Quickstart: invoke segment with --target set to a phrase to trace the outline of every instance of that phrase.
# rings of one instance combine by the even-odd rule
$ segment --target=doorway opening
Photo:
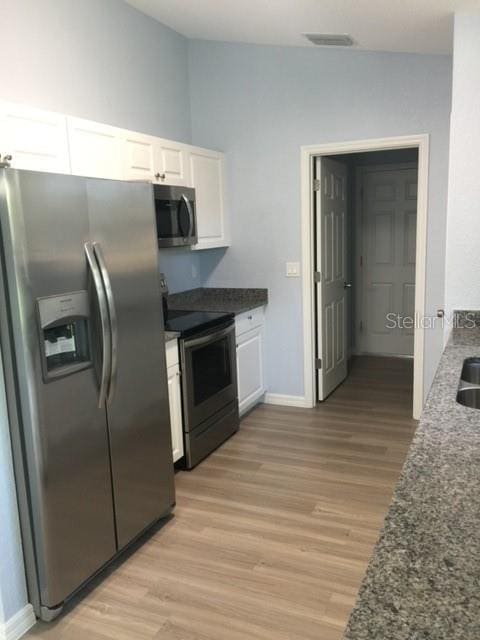
[[[406,370],[413,370],[413,417],[419,418],[423,404],[423,328],[416,318],[423,317],[425,300],[426,225],[427,200],[428,136],[411,137],[302,148],[302,178],[304,188],[308,177],[309,202],[303,196],[303,263],[305,276],[304,293],[306,405],[311,406],[326,399],[347,377],[351,357],[374,357],[391,369],[392,359],[404,359]]]

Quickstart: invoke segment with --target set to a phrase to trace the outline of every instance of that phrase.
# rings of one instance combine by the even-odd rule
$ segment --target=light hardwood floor
[[[328,400],[313,411],[261,405],[243,420],[240,431],[193,471],[176,474],[177,506],[174,517],[96,585],[55,623],[48,625],[38,623],[26,637],[30,639],[61,640],[340,640],[398,478],[416,423],[411,418],[412,364],[406,360],[367,357],[355,359],[349,378]]]

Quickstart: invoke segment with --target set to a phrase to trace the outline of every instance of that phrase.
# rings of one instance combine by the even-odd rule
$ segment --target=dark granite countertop
[[[256,288],[198,288],[168,295],[168,305],[170,309],[175,310],[209,311],[214,312],[228,312],[237,314],[268,304],[268,290]]]
[[[388,513],[344,636],[345,640],[480,640],[480,410],[468,408],[456,403],[456,394],[463,361],[468,356],[480,356],[480,326],[472,329],[454,329],[443,354],[418,427]]]

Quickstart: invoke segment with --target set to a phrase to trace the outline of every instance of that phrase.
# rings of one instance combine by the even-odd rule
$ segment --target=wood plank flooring
[[[261,405],[243,419],[240,431],[193,471],[176,474],[177,506],[174,517],[96,584],[57,621],[49,625],[38,623],[25,637],[48,640],[340,640],[399,475],[416,424],[411,418],[412,363],[408,360],[366,357],[355,359],[349,377],[324,404],[312,410]]]

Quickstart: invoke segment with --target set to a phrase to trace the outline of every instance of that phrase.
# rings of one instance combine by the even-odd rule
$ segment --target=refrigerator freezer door
[[[126,545],[147,527],[170,510],[175,500],[162,310],[158,264],[158,252],[155,230],[152,186],[147,184],[94,180],[89,180],[87,185],[91,235],[104,279],[105,288],[115,326],[112,332],[112,372],[107,404],[107,409],[112,465],[113,488],[119,549]]]
[[[99,388],[94,366],[69,367],[70,359],[75,365],[75,358],[102,357],[93,334],[88,355],[82,326],[92,333],[96,312],[95,303],[79,320],[78,309],[62,325],[62,314],[68,316],[69,296],[59,299],[58,322],[53,322],[54,330],[44,331],[41,325],[38,299],[74,292],[86,292],[88,288],[84,243],[90,240],[86,181],[72,176],[9,170],[0,173],[0,220],[4,253],[4,276],[7,284],[19,396],[23,426],[21,432],[25,459],[31,518],[22,517],[22,525],[29,521],[34,540],[39,597],[42,607],[54,608],[111,558],[116,551],[108,440],[105,408],[98,408]],[[47,358],[52,367],[60,366],[58,377],[44,378],[41,359]],[[85,294],[74,294],[77,301]]]

